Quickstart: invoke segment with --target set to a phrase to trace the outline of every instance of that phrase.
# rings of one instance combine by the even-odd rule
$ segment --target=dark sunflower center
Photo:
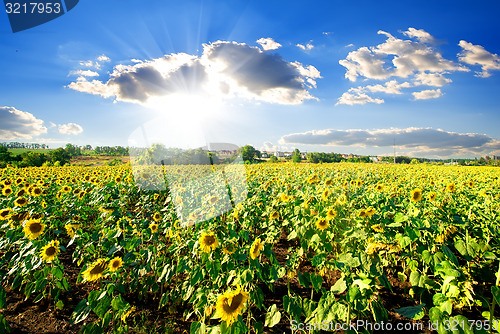
[[[56,248],[53,246],[48,247],[45,251],[45,253],[47,256],[51,256],[55,255],[56,251]]]
[[[112,267],[114,268],[118,268],[120,264],[119,261],[115,261],[112,263]]]
[[[41,231],[42,227],[40,223],[35,223],[31,224],[29,228],[32,233],[37,233]]]
[[[90,272],[91,275],[96,275],[102,273],[105,269],[105,264],[103,263],[101,264],[97,264]]]
[[[232,300],[230,304],[229,305],[226,298],[226,300],[223,305],[224,311],[229,314],[231,314],[235,312],[241,304],[243,300],[243,295],[240,293],[238,294],[232,298]]]
[[[413,195],[413,199],[417,200],[419,198],[420,194],[417,192],[416,191]]]
[[[205,244],[209,246],[213,244],[215,242],[215,238],[213,236],[209,235],[207,236],[205,236]]]
[[[319,222],[319,225],[323,227],[324,226],[326,226],[326,221],[322,220]]]

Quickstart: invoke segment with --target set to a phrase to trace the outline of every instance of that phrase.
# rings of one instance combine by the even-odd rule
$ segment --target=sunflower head
[[[36,197],[40,196],[43,192],[41,188],[37,187],[33,187],[31,190],[31,195]]]
[[[14,202],[15,205],[21,207],[22,207],[28,204],[28,200],[24,197],[18,197]]]
[[[381,191],[385,188],[384,187],[383,185],[379,183],[379,185],[378,183],[375,187],[375,190],[380,191]]]
[[[59,242],[60,241],[54,240],[50,241],[47,245],[43,246],[41,252],[41,256],[43,260],[49,263],[56,259],[60,251]]]
[[[12,188],[10,186],[6,186],[2,189],[2,193],[4,196],[8,196],[12,194],[13,192]]]
[[[456,187],[454,182],[452,182],[448,184],[446,188],[446,190],[450,192],[454,192],[456,191]]]
[[[270,216],[271,219],[275,220],[279,219],[279,213],[276,211],[274,211]]]
[[[93,281],[97,280],[102,277],[103,277],[103,273],[107,268],[106,260],[104,259],[98,259],[98,260],[91,264],[82,274],[85,281]]]
[[[155,214],[154,212],[153,219],[156,223],[157,222],[160,221],[162,217],[160,213],[156,212]]]
[[[215,318],[219,318],[224,321],[229,325],[235,322],[239,315],[243,313],[243,310],[248,299],[248,292],[242,290],[240,286],[235,291],[229,291],[217,297],[216,310]]]
[[[199,243],[201,248],[203,252],[208,253],[209,253],[218,247],[219,243],[214,233],[212,232],[206,233],[204,231],[199,239]]]
[[[328,228],[329,227],[329,223],[327,219],[323,218],[321,218],[316,221],[316,227],[320,230],[322,231]]]
[[[371,207],[366,210],[366,214],[369,216],[373,216],[376,212],[376,210],[372,207]]]
[[[250,250],[250,257],[254,260],[260,255],[260,251],[262,250],[264,246],[260,238],[257,238],[252,244]]]
[[[40,223],[40,219],[30,219],[30,220],[26,222],[24,226],[24,230],[25,236],[31,240],[35,239],[42,234],[45,228],[45,224]]]
[[[332,219],[336,217],[337,215],[337,211],[335,209],[331,208],[327,211],[327,218]]]
[[[214,195],[210,197],[209,200],[209,204],[211,205],[215,205],[218,201],[219,200],[218,196]]]
[[[411,200],[415,202],[418,202],[422,200],[422,190],[418,188],[417,188],[413,190],[412,189],[410,196]]]
[[[236,247],[233,243],[229,243],[228,245],[224,247],[223,252],[226,254],[231,254],[235,253],[236,249]]]
[[[0,210],[0,220],[4,220],[8,219],[12,210],[9,208],[4,209]]]
[[[116,271],[123,266],[123,262],[121,258],[119,257],[114,257],[109,263],[108,267],[109,271],[114,272]]]
[[[158,232],[158,224],[154,223],[152,224],[150,224],[149,227],[152,233],[154,233]]]

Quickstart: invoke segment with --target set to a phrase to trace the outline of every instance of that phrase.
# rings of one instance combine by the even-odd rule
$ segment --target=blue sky
[[[499,1],[421,1],[410,5],[402,1],[357,1],[352,3],[328,1],[191,1],[85,0],[61,17],[31,29],[12,34],[6,12],[0,13],[0,141],[40,142],[56,148],[69,142],[80,145],[131,145],[139,128],[143,143],[161,141],[168,145],[204,145],[203,141],[254,145],[257,149],[316,151],[367,154],[392,154],[394,140],[398,154],[426,157],[476,157],[500,153],[500,24],[497,17],[500,10]]]

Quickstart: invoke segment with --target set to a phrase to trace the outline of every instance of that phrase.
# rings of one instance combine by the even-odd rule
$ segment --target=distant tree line
[[[49,146],[45,144],[33,143],[28,143],[12,142],[6,143],[8,142],[2,142],[0,145],[1,146],[8,148],[13,148],[32,149],[49,149]]]

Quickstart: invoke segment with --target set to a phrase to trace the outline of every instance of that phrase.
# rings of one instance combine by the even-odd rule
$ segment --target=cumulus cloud
[[[256,42],[262,46],[263,50],[267,51],[268,50],[273,50],[277,49],[282,46],[281,44],[276,42],[271,38],[260,38],[260,39],[256,41]]]
[[[495,70],[500,70],[500,58],[497,54],[493,54],[487,51],[483,46],[477,45],[461,40],[458,45],[463,49],[458,55],[460,61],[470,65],[477,65],[481,66],[482,71],[476,72],[476,76],[483,77],[487,77],[491,76],[490,71]]]
[[[59,133],[64,134],[71,135],[75,135],[79,134],[83,132],[83,128],[79,125],[75,123],[68,123],[66,124],[62,124],[58,126],[58,129]]]
[[[437,98],[443,95],[443,94],[440,89],[435,89],[437,90],[425,90],[417,92],[413,92],[412,95],[413,95],[415,100],[421,100]]]
[[[447,78],[441,73],[432,73],[420,72],[422,73],[417,73],[415,76],[415,82],[414,80],[415,85],[425,85],[430,86],[441,87],[448,83],[452,82],[452,80],[448,78]]]
[[[354,105],[358,104],[363,105],[367,103],[374,103],[379,104],[384,103],[384,99],[373,98],[362,92],[362,90],[354,88],[350,88],[348,92],[343,93],[343,95],[339,98],[337,103],[335,104],[338,105],[343,104],[350,105]]]
[[[435,38],[429,33],[425,31],[422,29],[416,29],[411,27],[406,31],[402,33],[411,38],[415,38],[420,42],[432,44],[436,42]]]
[[[218,41],[213,43],[203,45],[203,53],[200,57],[182,53],[167,55],[159,58],[130,65],[116,65],[107,82],[96,80],[90,81],[83,77],[79,77],[76,81],[69,84],[68,88],[83,92],[109,97],[113,96],[119,101],[126,101],[142,103],[148,103],[152,98],[169,96],[177,93],[202,94],[219,94],[225,97],[240,97],[274,103],[289,104],[298,104],[308,99],[315,99],[308,91],[316,85],[316,79],[321,77],[319,72],[314,66],[305,66],[298,62],[288,62],[279,55],[265,52],[258,48],[242,43]]]
[[[275,145],[270,142],[264,142],[262,148],[261,146],[261,151],[272,152],[274,152],[279,151],[279,147]]]
[[[110,58],[107,56],[103,54],[104,55],[101,55],[97,57],[97,61],[102,62],[110,62]]]
[[[356,81],[358,77],[372,79],[383,80],[393,77],[401,77],[405,78],[416,73],[423,72],[427,72],[440,73],[454,71],[467,71],[468,69],[450,60],[445,59],[440,52],[427,44],[434,39],[432,36],[423,30],[418,30],[411,28],[403,34],[418,40],[400,39],[395,37],[389,33],[381,30],[377,33],[387,37],[385,42],[373,47],[362,47],[357,50],[349,52],[346,58],[338,62],[347,69],[345,77],[351,81]]]
[[[84,77],[95,77],[100,75],[97,72],[89,70],[75,70],[77,71],[72,71],[71,70],[70,75],[76,75]]]
[[[296,44],[296,46],[305,51],[308,50],[310,50],[314,48],[314,45],[310,43],[304,44],[306,45],[302,44],[298,43],[300,44]]]
[[[43,120],[37,119],[32,113],[21,111],[13,107],[3,106],[5,107],[0,107],[0,139],[5,140],[30,139],[33,137],[38,136],[47,132],[47,128],[43,124]]]
[[[339,98],[339,104],[362,104],[378,100],[365,94],[367,92],[401,94],[401,89],[418,86],[426,86],[441,87],[452,81],[444,75],[457,71],[469,71],[469,69],[461,64],[444,58],[440,52],[433,46],[437,41],[431,34],[422,29],[411,28],[401,33],[409,39],[398,38],[385,31],[378,31],[378,34],[386,37],[385,42],[369,47],[364,46],[348,53],[345,59],[340,60],[339,64],[346,68],[345,78],[353,82],[359,79],[367,80],[368,79],[384,81],[389,80],[383,85],[375,85],[357,88],[362,94],[353,95],[351,89]],[[435,98],[443,95],[440,90],[425,90],[412,93],[416,100],[422,99]],[[486,57],[474,57],[469,53],[463,53],[460,62],[479,64],[478,58],[485,59]],[[490,56],[488,66],[486,60],[483,64],[488,67],[483,69],[483,73],[487,73],[488,69],[493,69],[492,60]],[[393,78],[406,78],[406,83],[398,84]],[[356,96],[361,103],[351,103]]]
[[[500,146],[496,140],[485,134],[471,133],[460,133],[447,131],[440,129],[409,127],[411,128],[400,129],[396,128],[368,130],[358,129],[338,130],[332,129],[320,130],[316,130],[300,133],[289,134],[282,137],[279,141],[280,144],[295,144],[337,146],[385,147],[391,147],[395,142],[399,150],[406,150],[411,153],[420,152],[425,155],[441,155],[460,154],[464,155],[485,152]]]

